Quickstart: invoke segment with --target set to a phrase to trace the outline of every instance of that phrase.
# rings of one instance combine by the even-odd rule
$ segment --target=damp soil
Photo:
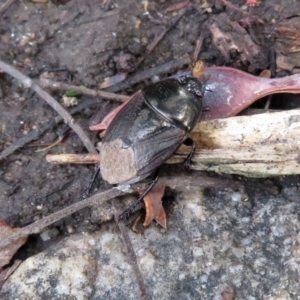
[[[189,62],[196,58],[204,61],[207,66],[229,66],[257,75],[265,69],[270,69],[275,77],[299,72],[297,42],[290,33],[290,29],[300,27],[300,17],[294,13],[300,10],[300,2],[292,0],[274,0],[258,1],[257,6],[246,6],[246,0],[230,1],[235,8],[228,5],[229,1],[192,1],[181,9],[171,5],[183,2],[171,1],[129,1],[57,1],[39,3],[28,1],[14,1],[0,17],[0,58],[18,69],[33,80],[45,78],[78,86],[84,86],[98,90],[105,79],[118,74],[128,78],[169,62],[172,67],[159,74],[153,74],[134,84],[128,84],[126,89],[112,87],[108,89],[128,96],[154,79],[163,78],[190,68]],[[17,81],[6,74],[0,72],[0,150],[4,152],[7,147],[36,132],[35,138],[0,161],[0,218],[13,227],[22,227],[80,200],[94,173],[95,167],[90,165],[54,165],[47,163],[45,158],[47,154],[73,153],[87,153],[85,148],[74,132],[68,131],[61,142],[49,149],[44,149],[55,142],[66,129],[65,123],[54,121],[57,113],[35,94],[19,85]],[[79,95],[77,100],[80,107],[74,117],[95,144],[100,141],[97,133],[88,131],[89,121],[99,106],[102,118],[119,102]],[[53,225],[62,236],[71,232],[96,230],[100,223],[90,219],[91,211],[86,208]],[[289,103],[279,94],[271,104],[271,108],[282,109],[299,107],[299,96],[294,95]],[[298,184],[299,176],[269,179],[281,189]],[[147,47],[166,29],[164,37],[150,54]],[[109,189],[99,177],[93,187],[93,192]],[[61,103],[65,92],[48,90]],[[202,41],[200,52],[195,51],[198,41]],[[262,108],[266,100],[261,100],[256,106]],[[174,24],[175,20],[185,9],[185,14]],[[137,63],[145,54],[145,60],[135,67]],[[247,193],[251,195],[251,187]]]

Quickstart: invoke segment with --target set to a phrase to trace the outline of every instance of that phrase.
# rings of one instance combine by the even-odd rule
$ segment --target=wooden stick
[[[96,164],[100,162],[100,158],[99,154],[59,154],[57,155],[47,155],[46,158],[47,162],[55,164]]]
[[[114,100],[122,102],[126,101],[129,97],[128,96],[116,94],[100,90],[89,89],[89,88],[78,86],[71,85],[61,82],[57,82],[53,81],[44,78],[39,80],[39,84],[44,88],[49,88],[53,90],[57,90],[72,91],[77,92],[81,94],[87,95],[95,97],[101,97],[107,99]]]
[[[69,113],[50,95],[46,92],[38,85],[31,80],[31,79],[20,72],[12,66],[0,60],[0,69],[18,80],[25,88],[29,88],[36,92],[41,98],[45,101],[64,119],[65,123],[69,125],[77,134],[87,149],[91,153],[97,153],[97,151],[87,135],[81,127],[75,121]]]
[[[19,229],[14,232],[2,237],[0,241],[0,250],[19,239],[35,233],[39,233],[46,227],[84,208],[95,206],[99,207],[107,201],[122,195],[130,194],[134,191],[140,191],[144,190],[148,187],[149,183],[137,183],[132,186],[132,189],[129,189],[122,191],[116,188],[101,192],[86,199],[80,201],[40,219],[31,224]],[[193,175],[186,176],[164,177],[160,178],[160,184],[172,187],[183,187],[190,186],[205,187],[224,188],[239,189],[243,183],[241,182],[228,179],[211,178],[206,176],[201,176],[198,174],[191,174]],[[276,188],[263,185],[264,189],[268,191],[270,194],[277,193]],[[247,185],[252,184],[247,181]],[[256,188],[260,184],[255,184]],[[109,220],[101,220],[103,222]]]
[[[234,174],[239,174],[251,177],[266,177],[270,176],[300,174],[299,156],[300,150],[300,109],[287,111],[248,116],[243,116],[209,121],[199,123],[190,136],[196,142],[197,150],[193,158],[193,164],[191,168],[197,170],[203,170]],[[171,163],[182,161],[189,151],[188,147],[180,147],[178,154],[173,156],[168,162]]]

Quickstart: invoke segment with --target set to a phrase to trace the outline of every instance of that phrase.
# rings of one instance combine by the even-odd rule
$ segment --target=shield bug
[[[100,167],[102,178],[111,184],[130,184],[142,180],[155,172],[176,150],[180,145],[188,140],[188,134],[197,124],[202,112],[203,108],[202,100],[204,91],[204,83],[194,77],[182,76],[183,77],[171,78],[150,85],[135,93],[129,101],[123,107],[112,120],[108,127],[100,149],[101,165]],[[187,159],[191,159],[192,151]]]

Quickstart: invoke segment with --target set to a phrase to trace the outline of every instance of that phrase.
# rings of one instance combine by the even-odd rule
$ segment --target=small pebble
[[[242,199],[242,194],[237,192],[236,193],[232,193],[231,196],[231,200],[235,202],[240,202]]]

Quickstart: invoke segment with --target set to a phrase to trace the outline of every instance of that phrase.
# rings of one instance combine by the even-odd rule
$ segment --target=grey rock
[[[128,230],[143,278],[149,299],[229,299],[224,296],[232,295],[232,299],[299,299],[300,236],[299,232],[300,226],[298,219],[299,201],[289,201],[280,195],[272,196],[253,195],[246,197],[237,197],[236,192],[211,190],[204,196],[202,189],[187,188],[177,195],[174,210],[170,213],[167,233],[153,224],[142,235],[138,235]],[[109,224],[94,234],[77,234],[24,261],[17,271],[4,283],[0,298],[6,299],[140,299],[137,281],[124,250],[124,246],[114,224]],[[293,189],[293,199],[298,191]]]

